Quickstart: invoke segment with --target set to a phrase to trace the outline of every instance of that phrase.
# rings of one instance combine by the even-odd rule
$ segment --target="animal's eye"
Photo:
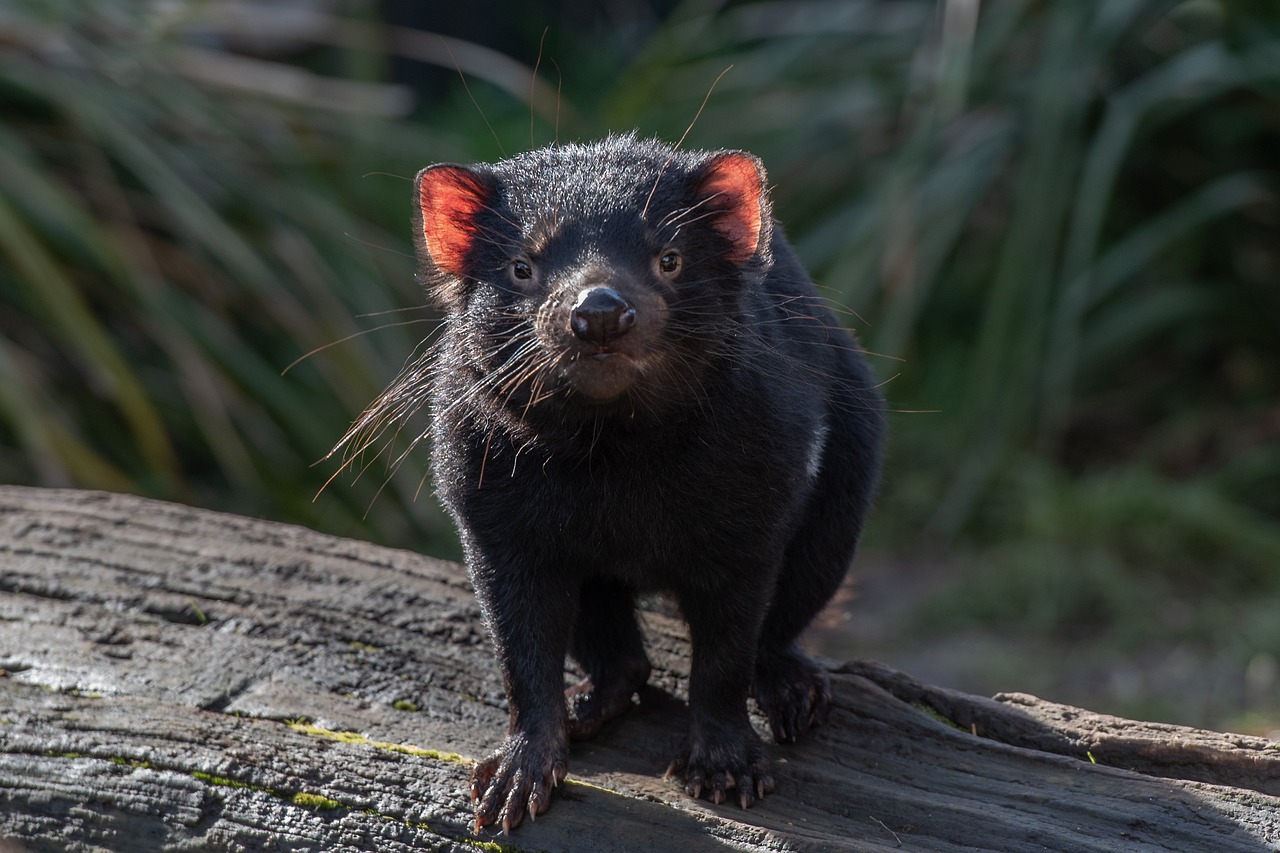
[[[515,259],[511,265],[511,273],[514,279],[519,280],[530,280],[533,276],[533,268],[528,262],[522,259]]]
[[[670,249],[663,252],[660,256],[658,262],[659,270],[664,274],[671,275],[677,272],[680,268],[682,261],[680,253]]]

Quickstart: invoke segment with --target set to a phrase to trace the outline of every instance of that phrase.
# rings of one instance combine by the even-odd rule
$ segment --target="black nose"
[[[612,287],[596,287],[582,291],[570,314],[570,328],[575,336],[586,342],[603,346],[607,342],[623,335],[635,325],[636,309]]]

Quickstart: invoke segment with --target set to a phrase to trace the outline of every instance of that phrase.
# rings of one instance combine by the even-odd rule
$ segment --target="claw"
[[[548,808],[553,788],[567,775],[567,763],[563,757],[543,744],[512,735],[496,752],[479,763],[472,779],[472,799],[475,810],[474,830],[478,835],[482,827],[491,826],[505,835],[510,835],[523,821],[527,813],[531,821]]]
[[[757,736],[747,728],[739,733],[729,732],[700,743],[695,741],[670,764],[664,778],[683,773],[684,779],[684,791],[694,799],[706,798],[716,805],[733,802],[744,808],[751,808],[755,802],[774,790],[774,781],[770,772],[768,756]]]
[[[528,799],[526,809],[531,821],[535,821],[539,810],[540,800],[536,790],[530,794]]]

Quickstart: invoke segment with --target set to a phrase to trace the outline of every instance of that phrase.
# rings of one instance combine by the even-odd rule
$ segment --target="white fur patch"
[[[806,474],[811,481],[817,478],[820,471],[829,432],[829,428],[824,419],[814,431],[809,444],[806,462]]]

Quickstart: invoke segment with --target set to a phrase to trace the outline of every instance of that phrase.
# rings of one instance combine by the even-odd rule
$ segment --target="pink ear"
[[[699,186],[699,194],[709,198],[706,207],[717,214],[711,218],[711,223],[731,244],[729,259],[734,263],[743,263],[754,255],[760,247],[762,235],[767,224],[765,220],[767,203],[764,197],[764,172],[757,159],[745,153],[732,152],[717,156],[705,166]]]
[[[478,233],[476,217],[489,203],[490,189],[478,175],[461,166],[441,165],[429,167],[418,174],[417,182],[421,219],[421,231],[426,252],[434,264],[445,272],[460,276]]]

